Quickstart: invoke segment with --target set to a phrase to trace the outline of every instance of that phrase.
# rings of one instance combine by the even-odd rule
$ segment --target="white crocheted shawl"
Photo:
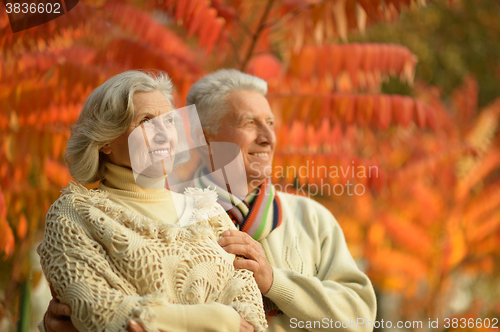
[[[251,272],[247,270],[235,270],[233,266],[234,255],[226,253],[217,243],[223,232],[234,227],[224,210],[216,203],[217,195],[214,191],[190,188],[184,193],[195,201],[195,208],[190,220],[183,225],[163,223],[146,217],[111,201],[106,192],[99,190],[88,190],[79,184],[71,183],[47,212],[45,236],[38,249],[44,274],[53,286],[61,302],[69,304],[72,309],[72,321],[79,331],[125,331],[130,319],[137,319],[149,331],[156,331],[155,318],[150,306],[164,303],[187,304],[200,304],[214,301],[232,306],[259,331],[264,331],[267,327],[262,304],[262,298]]]

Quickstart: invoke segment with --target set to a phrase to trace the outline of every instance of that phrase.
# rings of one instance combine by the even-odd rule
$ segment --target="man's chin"
[[[264,181],[272,175],[272,167],[269,166],[257,172],[251,174],[247,174],[247,180],[250,186],[255,188],[256,187],[260,186]]]
[[[271,163],[258,163],[254,162],[249,164],[245,164],[245,168],[247,171],[247,177],[249,177],[253,179],[256,178],[266,178],[271,176],[273,168]]]

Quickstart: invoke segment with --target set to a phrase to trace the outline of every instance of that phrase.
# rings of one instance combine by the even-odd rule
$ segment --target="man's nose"
[[[259,126],[259,130],[257,138],[257,143],[260,144],[265,144],[274,145],[276,140],[275,134],[274,131],[269,125],[265,124],[266,125]]]

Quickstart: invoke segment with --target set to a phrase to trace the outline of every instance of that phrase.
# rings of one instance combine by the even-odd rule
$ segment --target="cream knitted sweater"
[[[72,307],[72,322],[79,331],[125,331],[130,319],[138,320],[149,331],[203,330],[208,331],[239,331],[239,314],[254,326],[257,331],[264,331],[267,326],[263,312],[261,295],[250,270],[235,270],[233,266],[234,255],[227,253],[216,243],[224,230],[235,228],[224,210],[216,202],[216,194],[210,190],[189,189],[184,196],[160,190],[145,190],[134,185],[131,171],[112,165],[107,165],[106,181],[100,185],[100,190],[88,190],[82,186],[72,183],[65,189],[60,197],[51,207],[46,217],[45,238],[38,248],[44,274],[53,286],[61,302],[68,304]],[[172,211],[164,209],[174,204],[178,207],[179,220]]]

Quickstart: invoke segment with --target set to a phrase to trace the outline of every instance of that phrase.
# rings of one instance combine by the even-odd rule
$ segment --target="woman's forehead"
[[[133,98],[134,108],[136,116],[140,115],[142,113],[149,113],[154,115],[158,115],[173,111],[172,110],[171,105],[167,99],[162,93],[158,91],[152,92],[138,92],[134,93]]]

